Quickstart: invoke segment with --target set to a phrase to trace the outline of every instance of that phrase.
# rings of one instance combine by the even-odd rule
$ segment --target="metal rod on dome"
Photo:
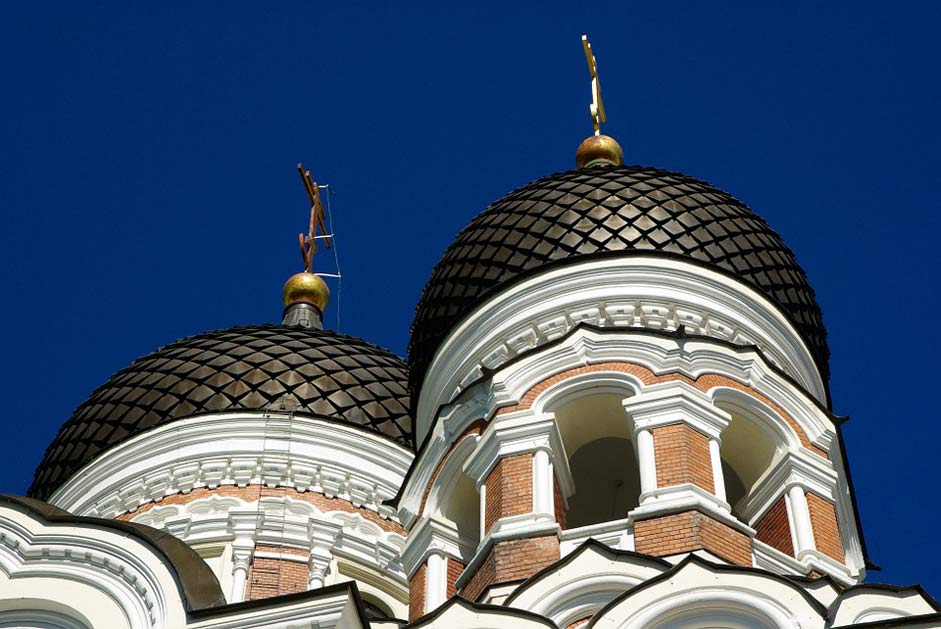
[[[313,255],[317,252],[316,240],[323,240],[326,247],[331,248],[331,236],[328,232],[325,221],[325,212],[320,198],[319,187],[316,182],[312,179],[310,171],[304,169],[302,164],[298,163],[297,168],[311,205],[310,210],[310,217],[308,234],[299,233],[299,241],[305,272],[312,273]]]
[[[582,42],[591,77],[592,97],[592,102],[589,106],[594,128],[594,135],[601,135],[600,124],[606,122],[606,116],[601,94],[601,89],[600,80],[598,75],[596,59],[587,38],[587,35],[581,35]]]

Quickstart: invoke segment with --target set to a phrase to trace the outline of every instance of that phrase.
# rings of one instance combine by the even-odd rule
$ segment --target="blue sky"
[[[461,227],[490,202],[534,178],[572,167],[575,147],[590,131],[589,88],[579,35],[588,32],[597,55],[609,121],[606,131],[620,140],[628,161],[681,171],[728,190],[763,215],[793,248],[817,290],[831,338],[834,411],[853,417],[844,429],[870,554],[885,570],[869,579],[900,584],[919,582],[941,596],[938,481],[937,332],[941,165],[939,3],[861,2],[687,2],[388,4],[300,2],[260,3],[4,3],[0,8],[0,185],[4,350],[0,373],[4,428],[0,448],[0,492],[24,493],[46,445],[74,407],[110,374],[161,344],[208,329],[279,320],[281,284],[300,265],[295,236],[306,224],[306,207],[294,164],[302,160],[330,189],[341,264],[339,328],[404,354],[415,302],[435,262]],[[336,329],[336,296],[326,319]]]

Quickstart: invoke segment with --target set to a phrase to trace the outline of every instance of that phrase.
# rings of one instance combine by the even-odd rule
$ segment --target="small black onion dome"
[[[762,218],[731,195],[686,175],[643,166],[598,166],[555,174],[525,185],[492,204],[458,235],[434,269],[417,306],[409,346],[410,391],[415,409],[421,384],[435,352],[452,329],[477,306],[502,289],[550,266],[602,256],[657,255],[681,258],[727,274],[754,287],[776,304],[795,326],[809,346],[825,383],[829,380],[829,353],[821,311],[803,270],[792,252]]]
[[[312,328],[261,324],[214,331],[186,338],[156,350],[115,374],[80,406],[58,432],[37,469],[29,496],[45,499],[81,467],[106,450],[149,429],[191,416],[237,411],[263,411],[276,408],[286,395],[295,398],[295,415],[338,421],[389,437],[396,442],[411,448],[412,423],[408,412],[407,369],[403,360],[387,351],[358,338]]]

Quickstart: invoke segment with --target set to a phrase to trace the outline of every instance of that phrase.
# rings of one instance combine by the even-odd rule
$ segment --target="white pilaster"
[[[232,555],[233,573],[232,588],[229,603],[236,603],[244,601],[246,593],[248,572],[251,564],[255,545],[253,540],[249,537],[237,537],[233,542],[232,547],[233,551]]]
[[[718,438],[710,438],[709,443],[710,457],[714,482],[714,487],[715,495],[721,500],[725,502],[727,498],[721,459],[720,448],[720,442]]]
[[[655,491],[657,487],[655,454],[653,437],[651,429],[641,429],[636,432],[637,453],[640,477],[641,492],[645,494]]]
[[[548,451],[541,449],[535,452],[533,456],[533,513],[546,513],[554,518],[554,485],[552,467]]]
[[[788,487],[786,503],[790,519],[793,525],[795,557],[800,558],[804,552],[816,550],[809,510],[805,490],[802,486],[795,484]]]
[[[428,613],[436,609],[446,601],[447,597],[447,556],[437,550],[428,555],[425,576],[425,605],[424,612]]]

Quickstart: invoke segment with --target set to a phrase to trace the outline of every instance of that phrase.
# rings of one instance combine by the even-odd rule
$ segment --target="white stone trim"
[[[848,571],[846,567],[818,552],[814,551],[805,552],[800,558],[794,558],[765,543],[755,539],[753,543],[754,566],[777,574],[798,575],[805,575],[815,571],[825,574],[844,586],[850,586],[858,583],[856,577]]]
[[[687,425],[711,438],[717,438],[728,425],[732,417],[726,412],[715,406],[711,398],[683,381],[671,381],[648,386],[640,394],[623,400],[623,408],[633,418],[635,430],[650,430],[662,426],[680,423]]]
[[[487,478],[500,459],[510,456],[537,452],[541,450],[547,453],[554,474],[564,495],[569,496],[574,492],[574,485],[569,468],[566,452],[553,413],[534,413],[530,409],[497,415],[486,428],[480,438],[475,449],[469,456],[465,464],[465,472],[475,480],[479,486],[485,483]],[[552,482],[550,478],[538,482]]]
[[[412,454],[404,448],[380,436],[338,423],[280,413],[227,413],[182,419],[146,432],[115,446],[92,460],[54,492],[49,502],[78,515],[112,518],[169,495],[202,487],[214,488],[221,485],[287,487],[342,498],[391,519],[394,510],[380,503],[395,496],[412,460]]]
[[[704,374],[713,373],[727,377],[748,387],[779,405],[805,433],[812,444],[829,451],[835,437],[835,428],[829,416],[804,392],[769,366],[764,356],[750,349],[736,349],[705,339],[680,339],[661,337],[642,329],[620,328],[601,331],[580,327],[561,342],[529,354],[497,371],[489,378],[460,393],[441,408],[431,436],[420,453],[399,502],[399,516],[407,527],[411,525],[436,466],[448,451],[455,436],[464,432],[471,423],[482,418],[490,418],[498,407],[516,405],[530,389],[556,374],[587,365],[606,362],[629,362],[651,370],[654,374],[679,373],[694,379]],[[645,385],[634,375],[618,372],[595,372],[585,376],[593,376],[598,383],[623,393],[625,397],[642,391]],[[717,387],[708,392],[715,400],[742,401],[746,395],[761,407],[760,400],[736,389]],[[553,410],[554,398],[547,389],[533,404],[532,411],[539,413]],[[797,447],[801,447],[793,430],[781,417],[771,413],[767,420],[777,422]],[[564,381],[549,389],[561,392],[565,391]]]
[[[94,525],[45,524],[27,510],[0,504],[0,609],[17,609],[19,600],[55,600],[65,610],[72,610],[69,616],[86,619],[91,627],[130,628],[185,626],[186,617],[178,591],[176,578],[156,550],[122,531]]]
[[[741,503],[742,512],[749,522],[754,523],[792,486],[798,485],[832,502],[836,501],[836,492],[838,477],[830,462],[820,457],[802,450],[788,451],[763,478],[757,483],[748,496]]]
[[[406,539],[401,535],[383,529],[360,514],[337,510],[324,512],[311,503],[289,497],[264,497],[257,501],[248,502],[239,498],[212,496],[177,505],[159,505],[137,515],[131,521],[167,531],[195,548],[210,544],[231,544],[233,548],[233,584],[229,601],[238,602],[244,598],[245,579],[252,556],[266,556],[253,548],[257,544],[304,551],[303,556],[287,552],[274,554],[283,559],[308,562],[312,554],[321,560],[319,565],[324,572],[321,585],[328,585],[325,579],[329,563],[335,555],[376,571],[391,583],[404,587],[408,581],[400,560]]]
[[[848,590],[838,597],[832,616],[832,627],[853,626],[857,624],[930,614],[939,611],[915,588],[901,588],[894,590],[868,586],[864,584]]]
[[[563,530],[559,532],[560,546],[560,555],[564,557],[580,548],[582,544],[591,539],[601,543],[610,548],[620,550],[635,551],[634,540],[633,519],[629,518],[620,519]]]
[[[582,618],[592,615],[612,600],[637,585],[666,571],[669,567],[661,565],[655,560],[634,556],[611,553],[594,545],[578,550],[577,555],[555,569],[544,574],[515,592],[510,599],[505,602],[506,606],[536,613],[548,618],[563,628]]]
[[[632,524],[638,521],[689,510],[696,510],[752,538],[755,534],[755,530],[739,520],[731,514],[729,505],[711,493],[691,483],[659,488],[652,492],[642,493],[640,499],[640,505],[627,515]]]
[[[466,546],[469,542],[460,539],[457,529],[448,523],[441,522],[431,517],[423,517],[410,532],[402,552],[402,562],[406,574],[411,578],[421,565],[425,563],[431,553],[441,554],[461,560],[462,556],[462,546]]]
[[[755,627],[783,629],[824,629],[825,620],[819,607],[807,600],[801,593],[799,586],[786,584],[774,578],[745,571],[723,570],[702,560],[688,559],[681,563],[669,576],[655,583],[636,590],[605,609],[604,613],[594,618],[593,625],[599,629],[642,629],[665,626],[750,628]]]
[[[581,321],[597,325],[672,330],[682,325],[691,333],[719,338],[736,344],[761,346],[768,357],[786,370],[821,401],[825,399],[824,387],[811,353],[797,331],[778,308],[761,293],[732,278],[690,262],[653,257],[635,256],[627,258],[610,258],[573,263],[544,272],[509,287],[477,307],[440,345],[424,379],[416,420],[416,433],[420,442],[430,428],[437,408],[451,400],[486,369],[495,371],[513,357],[562,336]]]

